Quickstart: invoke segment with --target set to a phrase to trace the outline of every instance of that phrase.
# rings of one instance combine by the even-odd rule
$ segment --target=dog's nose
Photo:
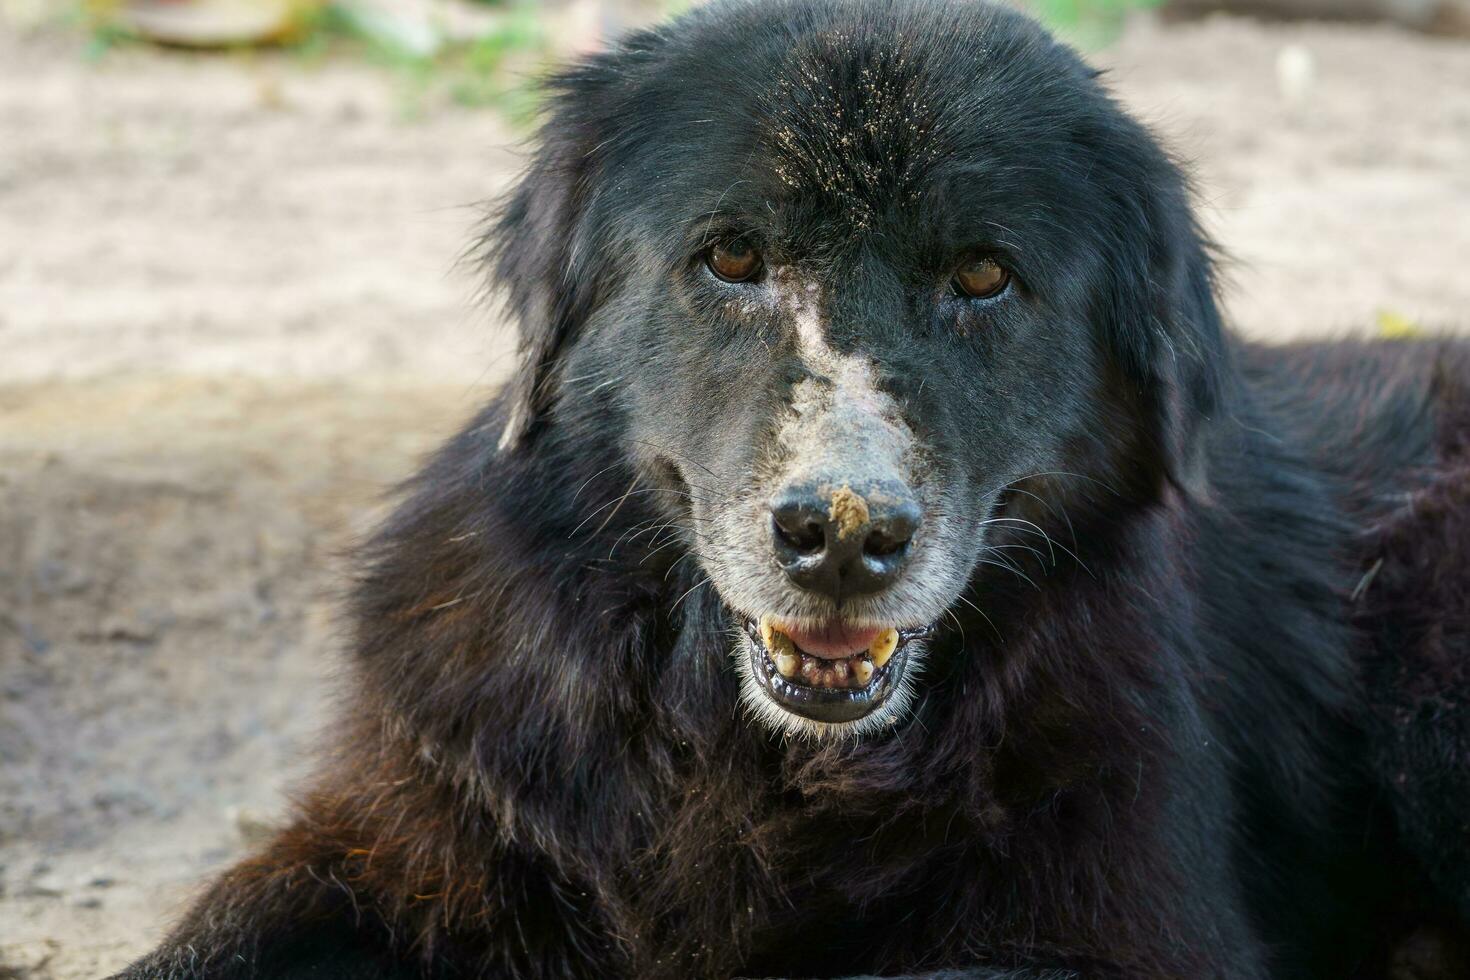
[[[834,490],[831,483],[788,486],[771,503],[772,544],[775,556],[789,578],[802,588],[838,599],[877,592],[893,583],[907,560],[911,540],[921,524],[922,510],[907,487],[886,485],[859,492],[844,484]]]

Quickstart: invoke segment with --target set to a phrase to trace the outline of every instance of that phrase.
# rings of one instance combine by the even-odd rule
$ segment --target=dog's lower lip
[[[788,711],[815,721],[830,723],[854,722],[870,714],[881,705],[896,686],[907,664],[909,642],[931,636],[932,627],[879,630],[873,645],[878,652],[876,667],[871,652],[859,652],[844,660],[852,666],[842,670],[841,661],[830,658],[816,658],[797,649],[794,653],[785,649],[772,650],[764,637],[771,635],[771,619],[767,616],[762,622],[746,619],[745,628],[750,640],[753,674],[765,694]],[[785,671],[777,666],[777,657],[800,656],[801,671],[794,671],[790,662],[783,664]],[[839,676],[827,672],[843,670]],[[885,644],[883,633],[889,634]]]

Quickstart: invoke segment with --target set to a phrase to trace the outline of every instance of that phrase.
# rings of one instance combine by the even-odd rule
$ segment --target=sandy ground
[[[454,266],[477,218],[473,205],[500,190],[516,165],[511,134],[489,114],[441,109],[407,120],[395,84],[376,68],[263,56],[206,58],[132,49],[89,64],[75,38],[0,26],[0,977],[97,978],[149,945],[202,876],[232,859],[279,813],[329,707],[344,548],[379,515],[383,492],[480,400],[508,369],[503,332],[473,301],[475,276]],[[1217,20],[1167,29],[1141,24],[1101,57],[1123,97],[1194,163],[1208,223],[1235,257],[1228,308],[1243,328],[1261,337],[1371,327],[1382,313],[1420,323],[1470,323],[1470,45],[1363,27],[1264,26]]]

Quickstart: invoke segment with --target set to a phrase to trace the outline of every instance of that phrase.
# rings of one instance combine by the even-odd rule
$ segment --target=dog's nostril
[[[875,558],[886,558],[901,554],[908,546],[918,527],[921,516],[917,506],[911,502],[905,501],[874,521],[872,529],[863,542],[863,554]]]
[[[799,553],[805,555],[813,554],[822,550],[826,543],[826,525],[812,513],[811,508],[795,503],[787,503],[773,508],[772,513],[773,530],[778,539]]]
[[[897,539],[882,532],[874,532],[867,537],[864,544],[864,553],[869,556],[879,558],[892,556],[905,549],[909,541],[908,537]]]

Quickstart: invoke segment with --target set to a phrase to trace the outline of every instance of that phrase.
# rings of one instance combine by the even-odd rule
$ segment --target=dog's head
[[[737,624],[736,655],[747,703],[776,729],[822,736],[868,732],[903,717],[931,633],[958,607],[985,607],[984,574],[1008,574],[1017,547],[1052,548],[1045,529],[1080,480],[1099,484],[1135,505],[1200,485],[1196,427],[1214,406],[1221,344],[1208,264],[1180,176],[1143,129],[1124,116],[1077,57],[1023,17],[987,4],[922,0],[718,3],[585,62],[557,79],[541,148],[494,232],[496,271],[522,327],[522,360],[501,449],[528,453],[559,430],[605,431],[673,521]]]

